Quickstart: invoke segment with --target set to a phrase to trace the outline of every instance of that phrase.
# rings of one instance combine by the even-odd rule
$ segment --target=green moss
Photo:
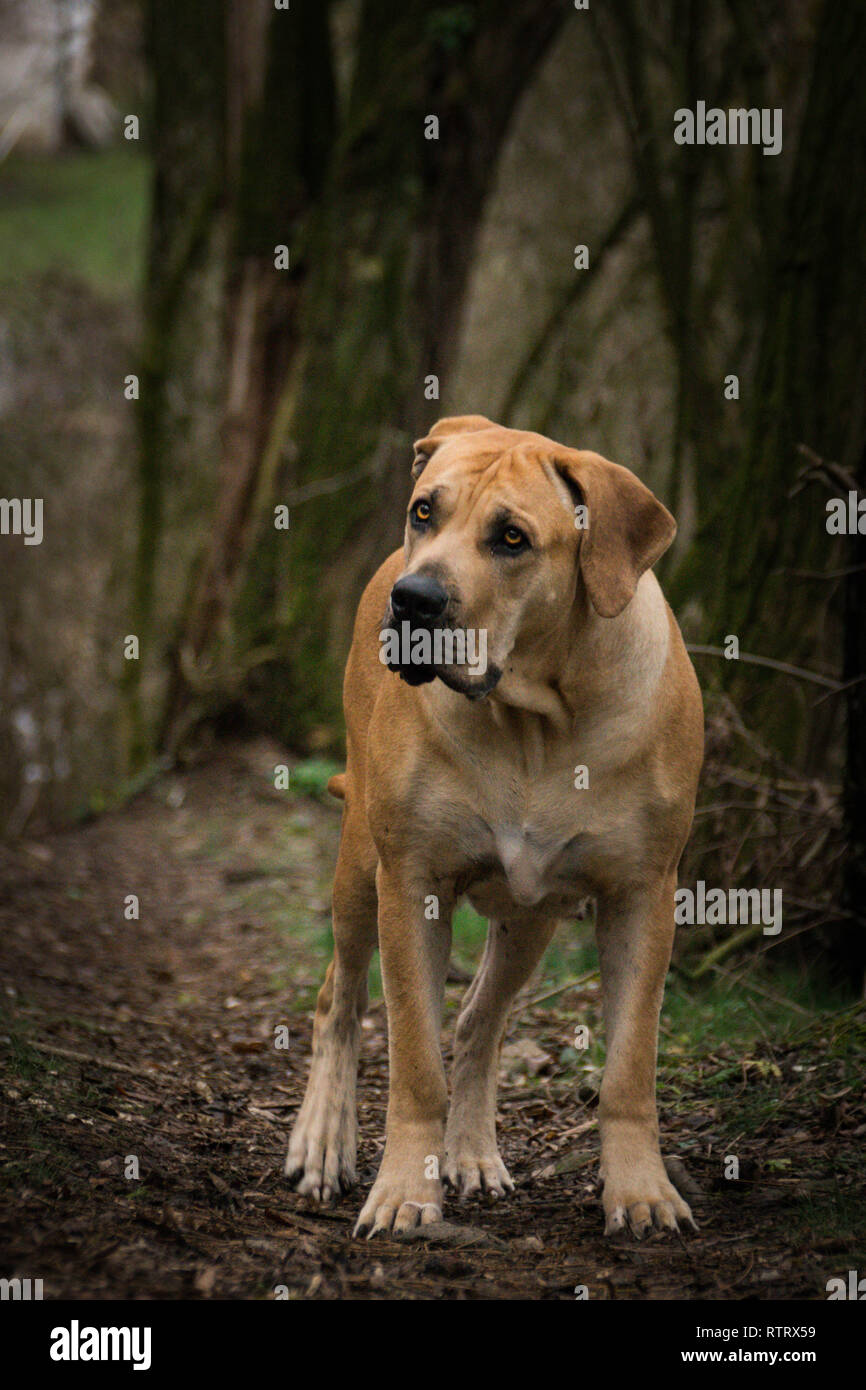
[[[74,154],[52,159],[12,157],[4,167],[0,189],[0,282],[17,281],[49,271],[68,271],[96,290],[119,299],[137,293],[143,277],[150,160],[132,144],[107,152]]]

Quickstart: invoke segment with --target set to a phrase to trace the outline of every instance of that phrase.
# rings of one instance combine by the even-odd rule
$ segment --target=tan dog
[[[441,1218],[444,1180],[461,1192],[501,1195],[514,1187],[498,1151],[495,1126],[498,1055],[511,1001],[540,959],[556,926],[587,895],[595,896],[607,1048],[599,1111],[605,1231],[671,1229],[692,1214],[666,1176],[659,1147],[655,1086],[658,1019],[672,944],[677,866],[691,827],[704,741],[701,694],[677,626],[650,568],[672,542],[676,523],[633,473],[600,457],[473,416],[442,420],[417,446],[404,552],[392,554],[369,584],[359,608],[344,687],[348,743],[347,774],[331,780],[346,802],[333,896],[334,955],[317,1002],[310,1079],[289,1143],[286,1171],[302,1191],[324,1202],[356,1178],[356,1068],[370,957],[378,939],[389,1025],[390,1088],[385,1151],[379,1173],[358,1220],[355,1234],[404,1229]],[[463,894],[491,920],[484,955],[457,1022],[451,1108],[440,1051],[441,1004],[450,948],[452,908]],[[391,648],[389,672],[380,635],[405,626],[404,634],[486,633],[487,669],[428,654],[419,640],[420,665]]]

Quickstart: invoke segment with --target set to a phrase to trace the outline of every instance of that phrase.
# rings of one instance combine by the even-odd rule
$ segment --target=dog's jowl
[[[325,1201],[354,1182],[356,1163],[356,1070],[371,953],[378,942],[388,1015],[390,1080],[385,1156],[358,1218],[357,1233],[397,1230],[441,1219],[444,1187],[503,1195],[514,1187],[496,1145],[497,1060],[511,1001],[541,958],[554,930],[588,895],[595,898],[607,1052],[599,1109],[605,1230],[674,1228],[692,1214],[667,1177],[659,1146],[655,1093],[658,1018],[672,945],[678,864],[690,830],[704,744],[700,691],[678,628],[651,569],[676,533],[673,518],[635,475],[602,457],[473,416],[442,420],[417,446],[404,549],[386,560],[362,596],[346,672],[347,769],[331,786],[345,801],[333,896],[334,956],[318,999],[309,1084],[290,1139],[286,1171],[301,1192]],[[450,1101],[440,1050],[440,1014],[454,905],[465,895],[489,920],[487,947],[458,1017]]]

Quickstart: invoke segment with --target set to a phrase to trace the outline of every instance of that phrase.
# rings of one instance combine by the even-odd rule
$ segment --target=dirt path
[[[615,1245],[605,1242],[594,1181],[596,1152],[592,1081],[580,1087],[561,1068],[554,1048],[564,1026],[549,1006],[523,1009],[508,1037],[518,1043],[504,1072],[499,1121],[504,1157],[519,1187],[506,1204],[449,1202],[445,1216],[458,1226],[431,1240],[352,1242],[358,1193],[321,1212],[288,1190],[280,1174],[287,1133],[305,1081],[312,1005],[327,947],[329,883],[340,819],[336,808],[310,796],[290,802],[271,788],[276,749],[257,745],[222,749],[193,771],[165,778],[122,810],[64,834],[18,844],[0,857],[2,1137],[0,1144],[0,1274],[44,1279],[46,1297],[272,1297],[279,1286],[292,1297],[572,1298],[579,1284],[594,1298],[824,1298],[826,1279],[864,1264],[862,1148],[866,1124],[862,1095],[846,1085],[833,1051],[816,1056],[814,1038],[780,1056],[769,1047],[757,1083],[719,1052],[661,1087],[665,1152],[681,1154],[705,1194],[692,1199],[702,1232],[690,1238]],[[381,1151],[386,1091],[385,1018],[379,1002],[367,1018],[360,1087],[361,1183],[370,1184]],[[744,1087],[768,1085],[767,1118],[744,1137],[738,1133]],[[724,1181],[723,1156],[735,1141],[741,1181]],[[451,1020],[464,985],[449,984],[447,1017]],[[279,1024],[291,1030],[288,1052],[273,1045]],[[139,895],[140,919],[124,919],[131,894]],[[708,1082],[731,1071],[730,1087]]]

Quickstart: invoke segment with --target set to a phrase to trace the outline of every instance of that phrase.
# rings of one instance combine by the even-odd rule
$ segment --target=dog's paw
[[[425,1225],[442,1220],[443,1188],[440,1180],[425,1177],[423,1169],[416,1164],[388,1167],[384,1163],[360,1214],[353,1233],[356,1237],[365,1236],[369,1239],[381,1232],[398,1234],[419,1225]]]
[[[691,1210],[668,1179],[660,1156],[650,1155],[626,1166],[608,1165],[603,1176],[603,1204],[605,1215],[605,1235],[611,1236],[630,1231],[635,1238],[641,1239],[655,1230],[677,1232],[681,1223],[697,1229]]]
[[[514,1184],[502,1160],[495,1143],[490,1146],[465,1141],[449,1142],[446,1138],[446,1153],[443,1174],[445,1183],[465,1198],[484,1193],[495,1199],[503,1197],[514,1191]]]
[[[324,1204],[354,1185],[356,1178],[357,1127],[353,1103],[335,1105],[326,1098],[319,1102],[318,1094],[305,1101],[295,1123],[289,1142],[284,1174],[295,1186],[298,1192]]]

